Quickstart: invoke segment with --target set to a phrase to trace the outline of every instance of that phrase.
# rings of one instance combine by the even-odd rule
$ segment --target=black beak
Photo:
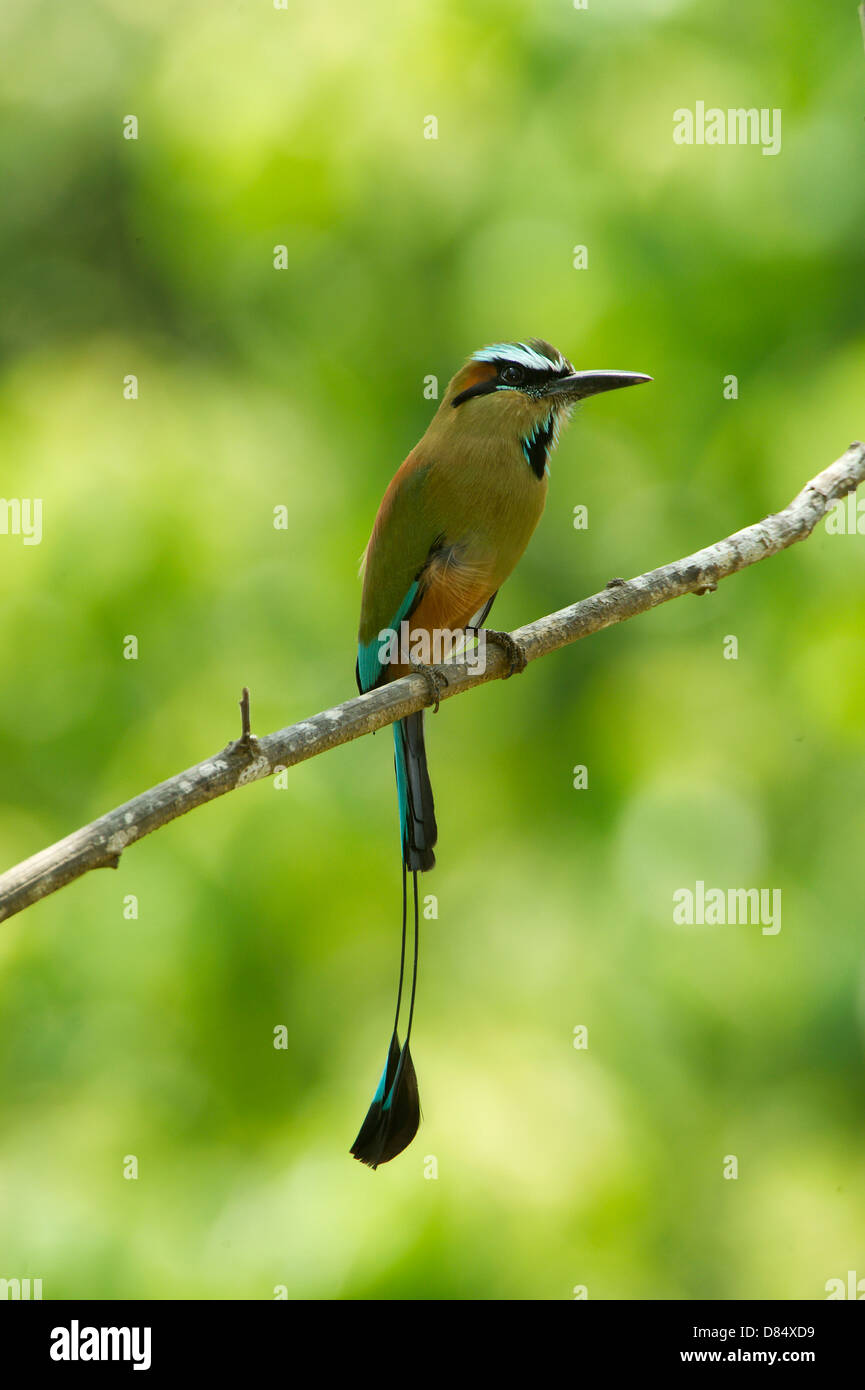
[[[599,393],[652,381],[650,376],[638,373],[611,370],[577,372],[553,380],[545,390],[545,395],[565,398],[569,402],[575,402]]]

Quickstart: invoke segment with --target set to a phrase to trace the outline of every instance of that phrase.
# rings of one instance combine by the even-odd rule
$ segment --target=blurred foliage
[[[578,12],[566,0],[293,4],[11,0],[0,18],[6,60],[0,233],[2,493],[45,499],[42,545],[0,536],[0,843],[4,867],[225,744],[237,731],[240,686],[250,685],[255,730],[281,727],[352,694],[359,557],[384,486],[430,417],[423,377],[446,381],[468,352],[490,341],[540,334],[584,366],[647,370],[656,384],[589,402],[562,441],[541,530],[495,610],[508,628],[695,548],[777,509],[864,429],[863,54],[854,7],[762,0],[738,9],[681,0],[616,0]],[[426,1118],[414,1146],[375,1175],[347,1156],[384,1056],[394,981],[400,883],[389,736],[362,740],[296,768],[285,791],[263,783],[199,810],[0,930],[0,1276],[42,1277],[45,1296],[269,1298],[279,1284],[294,1298],[568,1298],[579,1283],[595,1298],[823,1298],[826,1279],[865,1269],[863,1116],[864,538],[820,529],[811,540],[696,601],[689,598],[537,663],[524,677],[453,701],[431,723],[428,743],[439,812],[438,920],[425,926],[415,1051]],[[783,109],[783,151],[674,146],[672,110],[697,102]],[[673,926],[672,890],[695,883],[782,888],[783,928]],[[724,1155],[738,1155],[739,1181],[722,1180]],[[139,636],[139,660],[122,660],[124,635]],[[572,789],[574,765],[589,766],[589,790]],[[124,1155],[139,1157],[139,1180],[122,1180]],[[125,114],[140,120],[138,141],[121,138]],[[273,529],[273,507],[285,503],[291,530]],[[588,270],[572,269],[574,245],[589,247]],[[739,660],[722,659],[725,635],[739,637]],[[127,373],[140,380],[139,400],[122,399]],[[588,505],[589,530],[573,529],[576,504]],[[138,895],[139,920],[123,919],[126,894]],[[589,1027],[589,1050],[571,1046],[576,1025]],[[739,400],[721,395],[727,373],[739,378]]]

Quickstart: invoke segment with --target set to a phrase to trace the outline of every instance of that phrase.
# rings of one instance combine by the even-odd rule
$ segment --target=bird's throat
[[[543,478],[547,469],[548,457],[557,440],[558,426],[558,419],[556,410],[551,410],[548,416],[534,425],[530,433],[522,438],[521,444],[524,456],[529,466],[539,480]]]

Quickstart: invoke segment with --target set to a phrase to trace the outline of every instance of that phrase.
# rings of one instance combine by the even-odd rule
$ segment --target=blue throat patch
[[[527,462],[540,480],[548,470],[547,464],[549,452],[556,442],[557,436],[557,421],[555,409],[551,411],[546,420],[536,425],[530,434],[522,440],[522,449]]]

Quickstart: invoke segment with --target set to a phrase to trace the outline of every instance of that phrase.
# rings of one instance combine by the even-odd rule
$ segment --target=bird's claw
[[[410,665],[412,673],[423,676],[426,681],[430,695],[430,702],[433,706],[433,714],[437,713],[439,709],[440,697],[443,691],[449,684],[447,676],[440,666],[411,661]]]
[[[503,679],[507,679],[516,674],[522,673],[529,662],[524,648],[509,633],[490,629],[483,629],[486,640],[491,641],[502,649],[510,659],[510,667]]]

